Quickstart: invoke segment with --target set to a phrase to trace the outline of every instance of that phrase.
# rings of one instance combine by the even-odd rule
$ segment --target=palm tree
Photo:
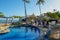
[[[25,12],[25,16],[27,19],[27,14],[26,7],[26,3],[29,3],[29,0],[23,0],[24,4]]]
[[[42,0],[38,0],[36,4],[39,5],[40,15],[41,13],[41,4],[42,4],[46,1]]]

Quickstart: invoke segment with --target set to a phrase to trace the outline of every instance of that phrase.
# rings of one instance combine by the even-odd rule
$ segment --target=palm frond
[[[28,0],[23,0],[24,2],[29,3],[31,2]]]
[[[37,6],[38,4],[42,4],[46,1],[42,0],[38,0],[36,4]]]

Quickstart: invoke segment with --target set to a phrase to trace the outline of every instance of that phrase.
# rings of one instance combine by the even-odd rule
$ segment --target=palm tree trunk
[[[27,25],[27,14],[26,7],[26,3],[24,2],[25,13],[26,23]]]
[[[27,17],[26,7],[26,3],[24,2],[25,14],[26,19]]]
[[[39,9],[41,15],[41,5],[39,3]]]

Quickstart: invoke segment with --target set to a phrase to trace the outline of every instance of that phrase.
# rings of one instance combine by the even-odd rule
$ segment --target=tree
[[[55,12],[56,16],[57,14],[60,19],[60,12],[59,11]]]
[[[2,13],[4,12],[0,12],[0,17],[2,18],[6,18],[6,26],[8,22],[8,17],[4,17],[6,16]]]
[[[27,17],[26,5],[26,3],[29,3],[29,0],[23,0],[24,4],[25,12],[25,17]]]
[[[0,12],[0,17],[5,17],[3,13],[4,12]]]
[[[38,0],[36,4],[39,5],[40,15],[41,13],[41,4],[42,4],[46,1],[42,0]]]
[[[52,12],[49,12],[45,13],[45,16],[52,18],[59,18],[58,14],[56,13],[58,12],[50,13]]]
[[[12,16],[9,18],[12,18],[11,23],[14,17],[15,18],[19,18],[19,22],[22,17],[20,16]]]
[[[11,18],[23,18],[20,16],[11,16]]]
[[[53,12],[56,12],[57,10],[58,9],[53,9]]]

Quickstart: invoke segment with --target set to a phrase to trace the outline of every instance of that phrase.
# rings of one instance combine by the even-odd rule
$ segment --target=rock
[[[1,30],[0,33],[1,34],[7,33],[11,31],[8,29],[4,29],[6,30]]]
[[[51,31],[49,38],[58,39],[60,39],[60,36],[59,38],[60,32],[59,34],[60,30],[59,32],[60,29],[55,29]]]
[[[11,30],[7,29],[10,27],[9,26],[0,26],[0,34],[9,32]]]

